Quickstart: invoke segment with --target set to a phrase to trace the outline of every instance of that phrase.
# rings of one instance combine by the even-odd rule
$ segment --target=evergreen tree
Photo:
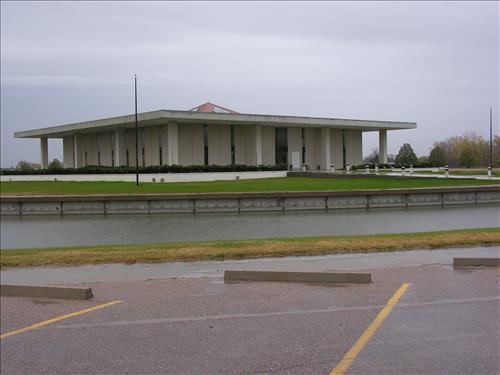
[[[395,164],[407,167],[416,164],[417,160],[417,157],[409,143],[405,143],[400,149],[398,154],[395,159]]]
[[[474,166],[478,164],[475,156],[473,150],[469,148],[465,148],[461,153],[459,157],[459,166],[462,167],[469,168]]]
[[[444,151],[441,147],[437,146],[436,146],[431,150],[428,161],[430,166],[437,167],[441,167],[446,165],[446,156]]]
[[[62,163],[57,159],[54,159],[50,164],[49,162],[48,169],[52,170],[57,169],[62,169],[63,167]]]

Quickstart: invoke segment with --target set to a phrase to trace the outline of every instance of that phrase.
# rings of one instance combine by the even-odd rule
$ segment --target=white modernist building
[[[387,163],[387,130],[416,129],[416,123],[406,122],[379,121],[252,114],[242,114],[211,103],[206,103],[187,111],[171,110],[160,110],[138,114],[138,135],[136,139],[135,116],[129,115],[17,132],[13,135],[18,138],[40,138],[42,168],[48,167],[48,138],[58,138],[63,140],[64,164],[66,168],[89,166],[135,166],[137,149],[139,166],[160,165],[228,165],[233,164],[256,165],[270,165],[285,164],[295,169],[306,163],[311,169],[329,170],[332,164],[339,168],[362,163],[362,132],[378,131],[380,163]]]

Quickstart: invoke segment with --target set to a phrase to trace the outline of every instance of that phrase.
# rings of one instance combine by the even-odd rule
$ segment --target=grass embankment
[[[0,191],[2,195],[50,195],[93,194],[133,194],[166,193],[247,192],[300,191],[323,190],[348,190],[371,189],[406,188],[456,186],[489,184],[493,182],[470,179],[451,180],[435,179],[424,179],[414,178],[410,179],[376,178],[363,179],[359,178],[338,178],[326,179],[295,177],[225,181],[175,183],[143,183],[138,187],[132,182],[69,182],[65,181],[5,182],[0,182]]]
[[[416,249],[428,249],[463,246],[500,245],[500,228],[495,228],[476,229],[432,232],[352,236],[294,238],[233,241],[219,241],[184,243],[148,244],[74,247],[33,249],[24,249],[2,250],[0,258],[2,268],[45,266],[52,266],[115,263],[156,262],[214,260],[292,256],[320,255],[342,253],[386,252]]]

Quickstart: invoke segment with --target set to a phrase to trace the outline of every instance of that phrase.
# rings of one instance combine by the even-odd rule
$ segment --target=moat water
[[[327,211],[308,211],[277,213],[271,212],[232,214],[227,213],[215,214],[177,214],[85,216],[43,216],[1,217],[1,249],[17,248],[144,243],[269,238],[342,235],[415,232],[500,226],[500,204],[492,206],[470,206],[435,208],[388,209]]]

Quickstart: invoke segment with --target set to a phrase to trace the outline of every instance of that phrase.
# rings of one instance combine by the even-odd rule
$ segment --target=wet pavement
[[[142,280],[98,281],[84,283],[93,288],[95,298],[89,301],[70,301],[7,297],[1,297],[1,332],[5,333],[56,316],[115,300],[123,302],[106,308],[2,339],[1,344],[1,374],[57,373],[94,373],[241,374],[266,373],[289,374],[327,374],[337,365],[402,283],[410,283],[409,287],[373,337],[354,360],[346,374],[498,374],[500,370],[498,351],[500,339],[500,273],[498,268],[454,270],[451,265],[452,256],[496,256],[499,247],[479,248],[323,257],[293,258],[236,262],[198,263],[195,270],[177,271],[176,280],[167,272],[164,279]],[[221,263],[241,269],[262,266],[278,269],[289,265],[297,269],[347,269],[372,272],[374,282],[368,285],[323,285],[288,283],[222,283]],[[119,266],[126,270],[147,265]]]
[[[1,283],[48,284],[77,284],[91,282],[111,282],[134,281],[169,278],[197,278],[201,277],[222,278],[225,269],[278,271],[282,270],[297,271],[311,271],[354,270],[368,268],[380,268],[429,264],[452,265],[452,257],[500,257],[500,249],[497,245],[487,247],[476,247],[454,248],[435,250],[421,250],[394,252],[355,254],[342,254],[321,256],[288,257],[223,261],[185,262],[157,263],[139,263],[130,265],[120,264],[90,265],[86,266],[22,268],[0,271]]]

